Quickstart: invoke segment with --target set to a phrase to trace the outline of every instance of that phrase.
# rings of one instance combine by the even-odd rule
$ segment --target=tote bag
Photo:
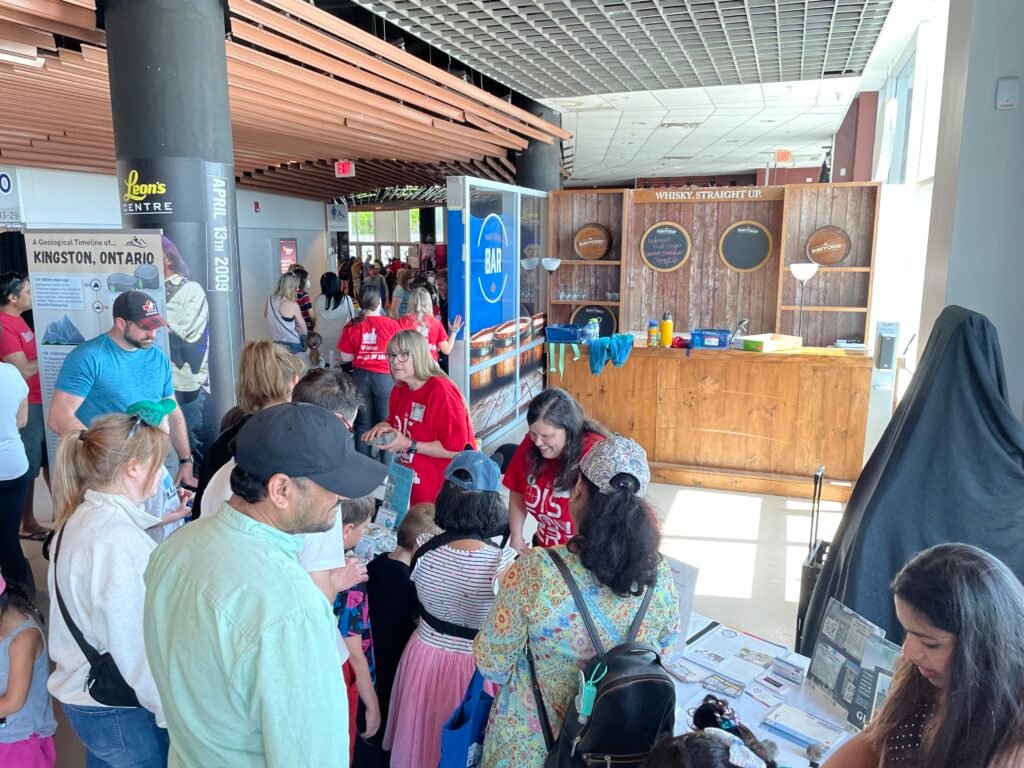
[[[484,679],[480,672],[476,670],[462,702],[442,728],[439,768],[475,768],[480,765],[484,738],[489,714],[494,697],[484,691]]]

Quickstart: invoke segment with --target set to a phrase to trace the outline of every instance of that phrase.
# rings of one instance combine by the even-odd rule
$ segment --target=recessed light
[[[664,129],[693,130],[699,127],[700,123],[694,122],[663,122],[657,127]]]

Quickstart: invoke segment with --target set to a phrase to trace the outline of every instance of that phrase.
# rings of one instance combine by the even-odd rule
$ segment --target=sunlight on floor
[[[756,541],[748,543],[688,539],[664,536],[661,551],[665,554],[699,568],[696,595],[748,599],[752,598],[755,566],[758,545]]]
[[[733,539],[753,542],[758,539],[763,498],[759,496],[674,488],[670,494],[659,494],[663,500],[666,495],[671,496],[670,503],[662,508],[668,511],[663,527],[663,534],[667,536],[694,538]]]

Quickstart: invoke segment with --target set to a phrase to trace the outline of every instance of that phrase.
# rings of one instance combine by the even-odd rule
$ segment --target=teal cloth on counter
[[[622,367],[628,359],[634,344],[633,336],[629,334],[615,334],[610,337],[603,337],[592,340],[589,344],[589,361],[592,375],[600,375],[609,360],[617,367]]]

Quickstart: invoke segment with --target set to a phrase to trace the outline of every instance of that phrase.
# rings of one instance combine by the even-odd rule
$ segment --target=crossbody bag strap
[[[526,656],[528,663],[531,679],[531,684],[546,749],[550,753],[554,745],[554,738],[552,734],[549,717],[545,707],[536,672],[535,663],[531,648],[527,638],[526,651]]]
[[[552,549],[546,549],[545,551],[557,567],[566,583],[576,604],[595,649],[597,655],[603,655],[605,650],[584,599],[577,583],[565,562],[557,552]]]
[[[98,664],[100,657],[99,652],[87,642],[78,627],[72,619],[61,594],[59,586],[59,577],[57,566],[62,539],[66,525],[63,525],[58,533],[53,563],[54,571],[54,586],[59,607],[65,623],[73,638],[91,666]]]
[[[647,587],[640,607],[629,630],[626,642],[631,643],[635,642],[640,630],[642,622],[646,614],[653,595],[653,588]]]

